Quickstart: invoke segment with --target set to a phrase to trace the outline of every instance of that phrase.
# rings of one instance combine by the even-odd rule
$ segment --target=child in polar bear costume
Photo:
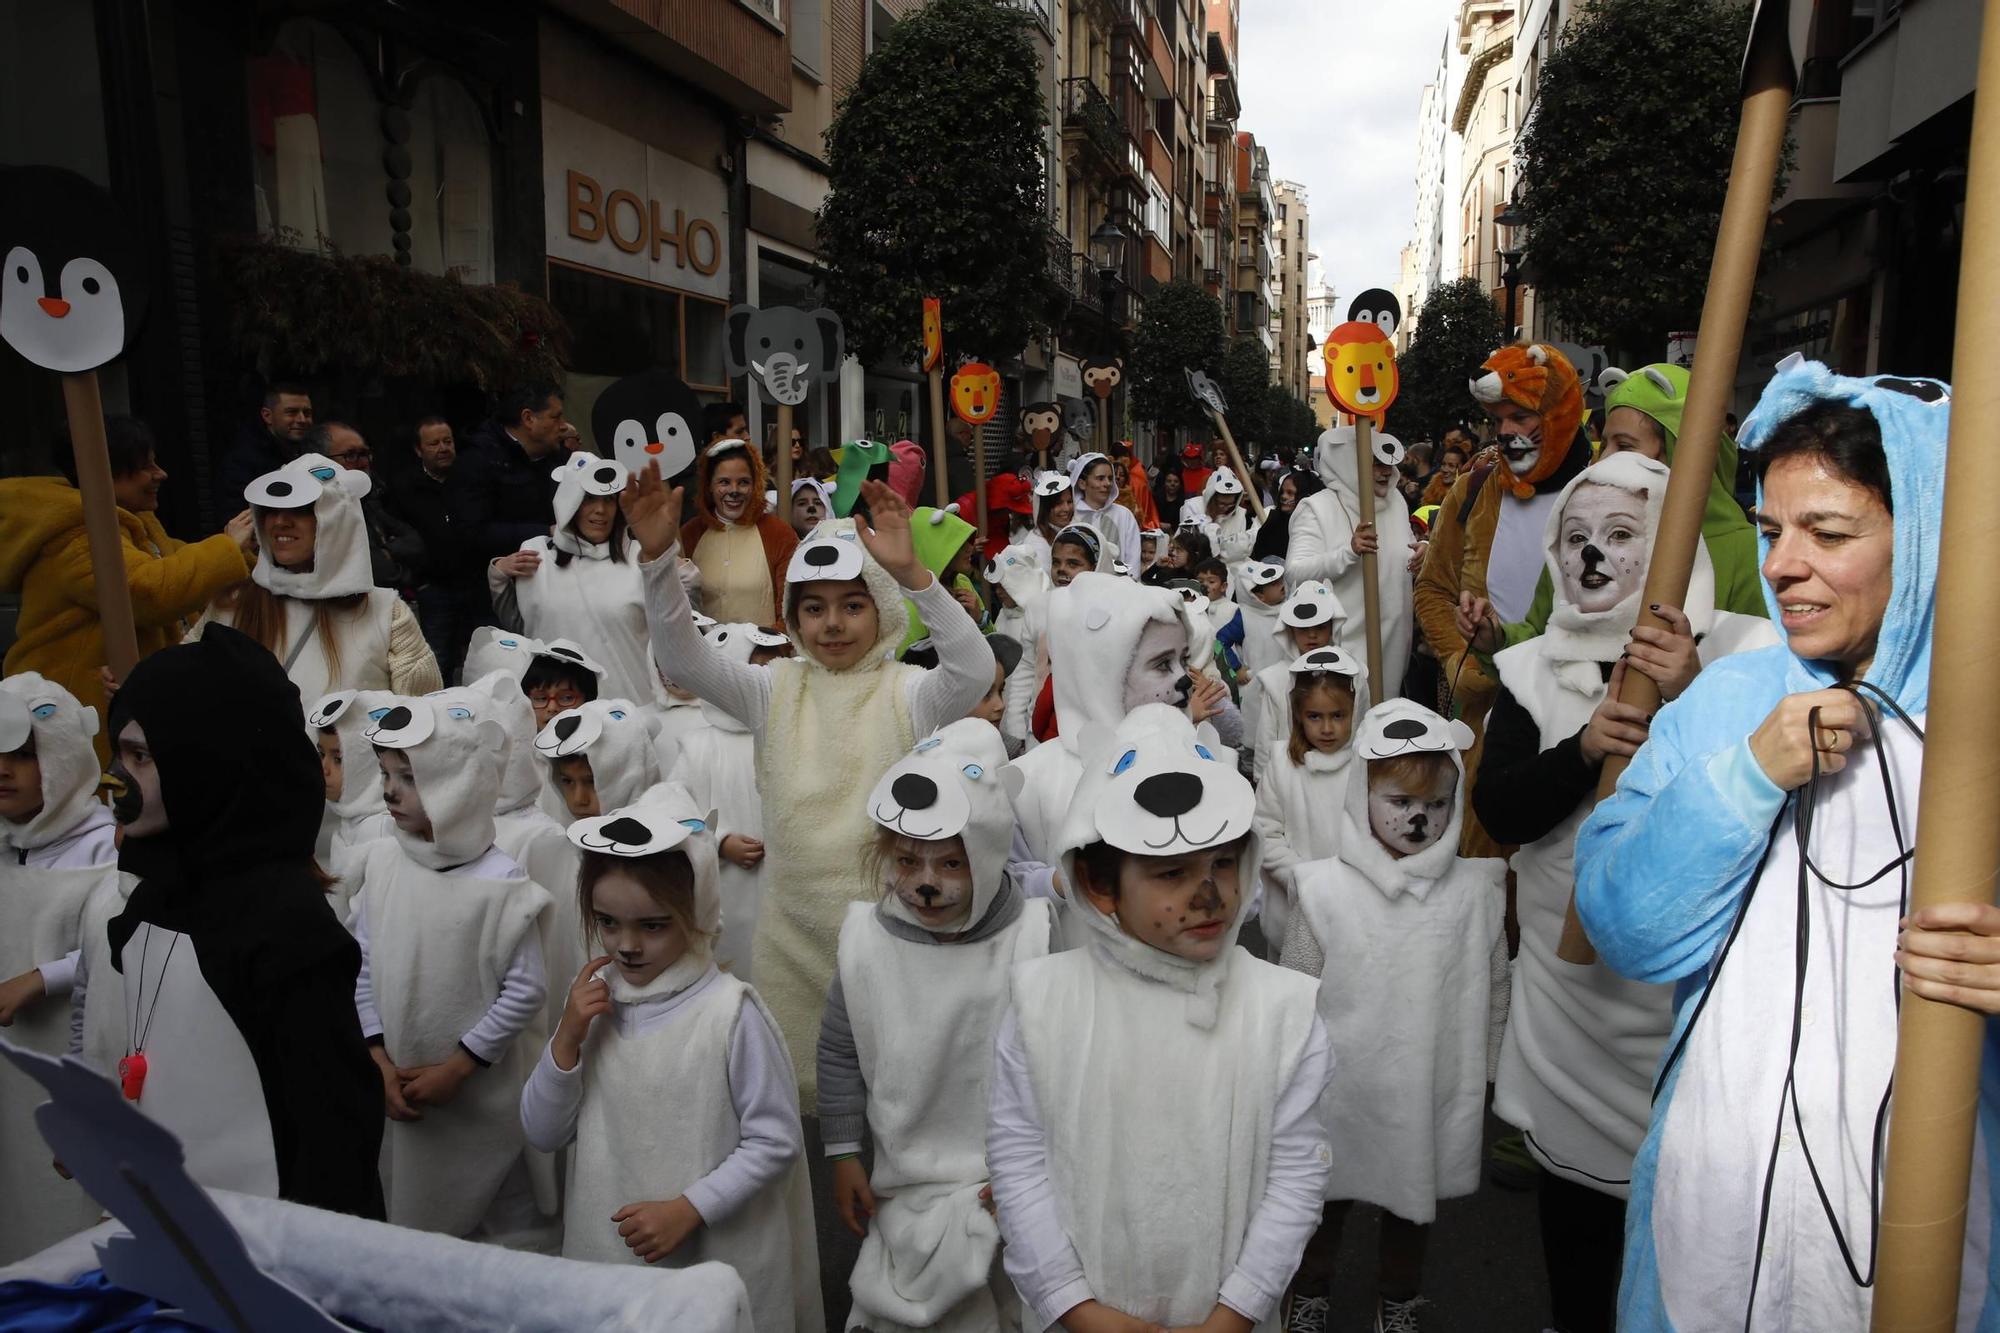
[[[668,782],[646,793],[639,803],[572,824],[569,835],[584,857],[576,897],[594,953],[568,988],[564,1015],[519,1097],[519,1121],[532,1145],[544,1151],[572,1150],[562,1252],[568,1258],[631,1264],[725,1263],[736,1269],[751,1292],[753,1326],[762,1333],[817,1333],[824,1327],[796,1088],[785,1047],[766,1007],[747,983],[718,969],[710,951],[720,923],[712,830],[683,787]]]
[[[999,778],[1007,753],[998,731],[984,720],[965,719],[934,733],[885,774],[869,797],[869,815],[879,828],[873,855],[884,890],[879,903],[850,906],[819,1040],[820,1109],[837,1210],[849,1228],[866,1236],[850,1283],[855,1303],[847,1326],[887,1333],[919,1327],[986,1333],[1019,1326],[1017,1302],[997,1263],[999,1232],[991,1213],[984,1136],[992,1045],[1013,964],[1049,951],[1050,903],[1023,899],[1005,872],[1013,818]],[[859,1160],[864,1120],[875,1150],[872,1176]]]
[[[1228,754],[1215,755],[1183,713],[1147,704],[1112,728],[1090,727],[1081,747],[1083,773],[1062,836],[1071,931],[1089,945],[1018,964],[996,1041],[986,1148],[1010,1275],[1032,1317],[1025,1326],[1119,1327],[1119,1315],[1147,1325],[1221,1327],[1238,1320],[1275,1328],[1278,1302],[1314,1227],[1331,1154],[1318,1108],[1332,1059],[1308,980],[1255,959],[1234,944],[1262,858],[1252,819],[1253,792]]]
[[[1438,1200],[1472,1193],[1479,1185],[1494,954],[1501,937],[1505,864],[1497,859],[1463,860],[1456,855],[1462,814],[1462,750],[1474,743],[1470,728],[1406,700],[1391,700],[1368,711],[1351,745],[1366,767],[1348,782],[1338,851],[1333,859],[1304,863],[1295,870],[1296,900],[1282,956],[1283,964],[1319,977],[1319,1011],[1342,1064],[1325,1101],[1326,1130],[1338,1149],[1327,1185],[1328,1207],[1296,1281],[1293,1318],[1322,1326],[1342,1225],[1354,1199],[1382,1207],[1376,1328],[1413,1328],[1425,1245]]]

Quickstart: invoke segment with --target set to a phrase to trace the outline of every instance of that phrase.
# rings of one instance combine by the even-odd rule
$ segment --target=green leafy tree
[[[1276,457],[1285,467],[1291,467],[1301,450],[1309,451],[1316,445],[1320,427],[1312,408],[1279,385],[1273,384],[1266,389],[1265,432],[1260,441],[1264,455]]]
[[[1196,402],[1187,385],[1185,371],[1191,367],[1219,377],[1224,343],[1223,311],[1219,302],[1196,283],[1183,278],[1162,285],[1145,298],[1142,317],[1135,332],[1128,375],[1133,415],[1162,429],[1192,428],[1204,431],[1212,429],[1207,411]],[[1233,419],[1231,431],[1242,434]]]
[[[1735,0],[1586,0],[1543,67],[1534,112],[1516,147],[1521,183],[1519,203],[1529,219],[1523,264],[1558,325],[1581,343],[1601,343],[1645,360],[1663,356],[1668,331],[1697,326],[1733,152],[1738,118],[1739,72],[1752,8]]]
[[[1253,336],[1239,335],[1228,343],[1216,381],[1229,403],[1228,422],[1232,433],[1246,453],[1265,440],[1271,428],[1269,356],[1261,341]]]
[[[1039,61],[1024,11],[987,0],[932,0],[895,25],[841,101],[826,138],[830,191],[816,218],[826,303],[843,317],[849,350],[864,360],[914,361],[918,357],[923,297],[941,299],[947,351],[1007,358],[1047,332],[1052,289],[1043,161],[1045,116]]]
[[[1479,415],[1467,386],[1484,360],[1505,338],[1503,314],[1477,278],[1468,275],[1435,288],[1417,312],[1408,348],[1398,359],[1400,390],[1388,413],[1387,429],[1407,443],[1422,439],[1438,440],[1448,428],[1466,423]]]

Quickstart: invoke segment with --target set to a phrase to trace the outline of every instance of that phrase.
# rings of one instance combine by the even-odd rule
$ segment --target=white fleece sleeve
[[[1351,533],[1337,534],[1328,530],[1322,519],[1323,507],[1302,501],[1294,509],[1289,531],[1288,548],[1285,559],[1285,577],[1288,592],[1295,592],[1300,584],[1311,579],[1320,579],[1331,583],[1346,571],[1357,558],[1350,547]],[[1338,509],[1338,499],[1332,503]]]
[[[754,731],[761,732],[768,713],[771,690],[768,668],[731,661],[709,647],[692,621],[692,611],[680,574],[680,548],[678,542],[655,560],[638,564],[644,581],[649,637],[657,664],[677,685],[722,708]],[[955,609],[957,604],[946,597],[946,602]]]
[[[583,1086],[581,1057],[575,1068],[564,1072],[553,1061],[551,1039],[522,1087],[520,1111],[525,1138],[531,1147],[542,1152],[556,1152],[573,1142],[580,1113]]]
[[[963,719],[991,689],[995,664],[992,651],[979,627],[950,594],[942,581],[934,577],[928,587],[906,594],[924,618],[938,657],[938,667],[912,679],[908,700],[913,733],[921,738],[941,726]],[[681,682],[687,688],[700,690],[690,682]]]
[[[757,1005],[745,1000],[731,1042],[728,1059],[728,1080],[732,1102],[739,1121],[739,1143],[723,1161],[684,1192],[706,1224],[714,1225],[733,1215],[761,1190],[773,1186],[805,1153],[796,1093],[789,1078],[790,1054],[777,1032]]]
[[[1289,895],[1293,882],[1293,869],[1301,857],[1290,847],[1286,834],[1282,800],[1276,789],[1277,784],[1267,779],[1257,785],[1254,821],[1262,846],[1262,871],[1270,886]],[[1289,753],[1273,758],[1276,763],[1290,763]]]
[[[526,930],[501,980],[499,992],[486,1013],[460,1040],[460,1044],[485,1065],[496,1063],[533,1018],[541,1012],[547,991],[547,980],[538,930]]]

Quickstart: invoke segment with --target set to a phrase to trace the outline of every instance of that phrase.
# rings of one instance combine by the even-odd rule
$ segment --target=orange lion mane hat
[[[1554,473],[1565,460],[1580,428],[1583,414],[1583,392],[1576,370],[1567,357],[1553,345],[1542,343],[1509,345],[1492,353],[1480,367],[1487,373],[1469,382],[1473,398],[1488,405],[1507,400],[1542,417],[1542,449],[1534,467],[1525,477],[1502,476],[1517,497],[1525,499],[1534,492],[1535,485]]]

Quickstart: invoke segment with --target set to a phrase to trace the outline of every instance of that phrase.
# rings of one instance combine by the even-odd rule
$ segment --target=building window
[[[614,276],[551,258],[548,262],[549,300],[571,326],[573,373],[611,380],[652,366],[672,370],[696,389],[726,394],[729,386],[723,371],[722,334],[725,303],[654,284]],[[587,429],[587,416],[570,415]]]
[[[1170,206],[1168,196],[1157,181],[1149,177],[1145,217],[1147,230],[1164,246],[1170,243]]]
[[[423,272],[453,274],[468,283],[483,284],[493,282],[493,156],[483,117],[468,91],[455,79],[440,74],[425,80],[416,90],[411,111],[411,265]]]
[[[795,66],[815,82],[823,82],[825,65],[822,49],[824,45],[823,0],[792,0],[791,25],[789,34],[791,55]]]

